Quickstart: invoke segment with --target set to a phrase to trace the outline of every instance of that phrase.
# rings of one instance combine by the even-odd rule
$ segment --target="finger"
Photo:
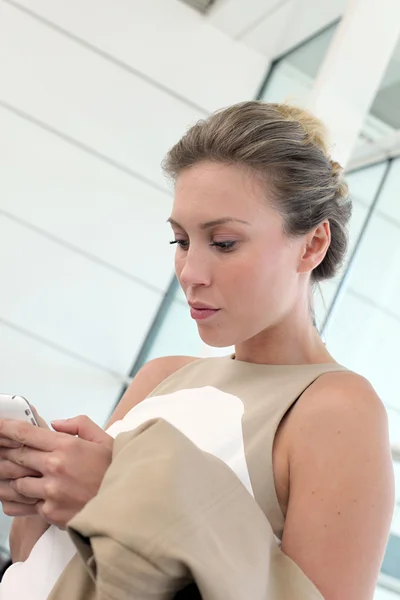
[[[23,497],[30,499],[35,499],[36,501],[45,499],[45,488],[44,479],[41,477],[24,477],[10,482],[10,487],[17,493]]]
[[[1,502],[16,502],[24,504],[32,504],[38,501],[30,497],[26,497],[15,490],[11,487],[10,482],[2,481],[0,484],[0,496]]]
[[[36,476],[40,474],[33,470],[16,464],[6,459],[2,458],[0,460],[0,480],[5,480],[16,479],[21,477],[32,476]]]
[[[42,474],[44,473],[48,464],[48,459],[49,453],[33,449],[27,446],[22,446],[15,449],[6,449],[4,448],[0,449],[0,457],[18,465]]]
[[[8,439],[10,438],[1,437],[0,435],[0,447],[12,448],[16,448],[21,446],[21,444],[20,443],[13,440]]]
[[[49,429],[35,426],[23,421],[4,419],[0,419],[0,436],[4,437],[39,450],[50,451],[56,447],[57,441],[57,434]]]
[[[52,421],[52,426],[56,431],[66,433],[70,435],[78,436],[81,439],[92,442],[99,443],[112,443],[112,438],[107,434],[96,424],[86,416],[81,416],[64,420]]]
[[[71,515],[62,510],[58,509],[52,502],[47,500],[48,501],[39,501],[35,506],[36,511],[38,515],[42,517],[43,520],[50,524],[58,527],[59,529],[64,530],[67,528],[67,522],[71,519]]]
[[[36,504],[26,504],[15,502],[3,502],[2,505],[4,514],[11,517],[29,516],[38,515],[37,511]]]

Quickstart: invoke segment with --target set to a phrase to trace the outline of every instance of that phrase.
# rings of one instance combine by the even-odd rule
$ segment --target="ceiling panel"
[[[85,360],[123,375],[129,371],[133,358],[140,349],[160,304],[163,294],[154,292],[53,241],[1,214],[0,219],[0,255],[4,258],[0,262],[0,278],[4,292],[0,295],[0,314],[1,318],[21,329]],[[142,254],[145,260],[145,247]]]
[[[5,24],[0,37],[1,100],[82,145],[129,169],[162,188],[167,188],[160,166],[165,153],[175,142],[188,125],[202,116],[199,111],[185,104],[146,81],[108,61],[13,7],[6,3],[1,14]]]
[[[242,41],[252,48],[262,53],[266,56],[273,56],[279,43],[281,38],[285,36],[289,26],[295,1],[291,0],[279,4],[273,11],[269,12],[267,16],[260,20],[257,25],[247,30],[241,38]]]
[[[62,0],[17,0],[23,11],[28,11],[65,32],[66,37],[71,36],[130,69],[135,71],[149,81],[163,87],[202,108],[204,113],[252,96],[258,88],[266,69],[265,58],[242,44],[234,43],[230,37],[223,34],[204,17],[177,0],[87,0],[66,2]],[[5,22],[3,26],[9,30],[12,37],[17,35]],[[27,38],[25,46],[29,46],[32,42]],[[6,12],[1,16],[6,21]],[[246,0],[245,5],[250,4],[251,0]]]
[[[213,6],[208,18],[211,22],[233,38],[241,38],[265,20],[284,4],[291,3],[293,0],[248,0],[244,3],[243,0],[221,0]]]
[[[291,19],[284,36],[281,39],[276,48],[276,56],[284,53],[312,36],[334,21],[342,15],[346,6],[348,0],[318,0],[295,0],[295,4]]]
[[[121,390],[122,382],[108,372],[93,367],[31,336],[26,335],[0,321],[0,357],[2,368],[0,372],[0,393],[19,394],[27,398],[36,408],[41,416],[48,422],[54,419],[70,418],[83,413],[103,427],[112,410]]]
[[[239,0],[227,0],[216,5],[208,17],[211,22],[230,35],[242,40],[252,48],[272,59],[287,52],[296,46],[314,35],[333,22],[343,14],[347,0],[295,0],[252,0],[246,3]]]
[[[146,282],[163,292],[169,284],[172,270],[172,253],[167,252],[170,230],[166,223],[172,201],[171,194],[159,191],[66,142],[62,139],[0,107],[0,126],[2,142],[0,146],[0,163],[2,167],[2,176],[0,180],[0,209],[58,239],[61,243],[69,245],[117,270],[122,275]]]
[[[199,11],[203,13],[207,12],[215,2],[215,0],[181,0],[181,2],[185,3]]]

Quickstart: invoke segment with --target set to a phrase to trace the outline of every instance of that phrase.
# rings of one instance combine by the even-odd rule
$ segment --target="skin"
[[[306,364],[334,362],[312,324],[309,305],[311,273],[324,258],[330,242],[329,222],[324,222],[306,235],[289,238],[284,232],[282,218],[269,201],[268,190],[255,175],[237,166],[201,163],[179,174],[170,222],[177,245],[175,264],[178,278],[189,302],[206,304],[220,310],[209,319],[198,322],[199,334],[206,343],[215,346],[235,345],[236,359],[264,364]],[[393,479],[386,412],[375,392],[365,379],[352,373],[335,373],[322,376],[307,389],[282,422],[276,437],[272,456],[277,495],[286,518],[281,549],[292,558],[315,584],[326,600],[372,600],[390,525],[394,502]],[[28,447],[1,450],[0,476],[3,480],[0,495],[3,499],[6,488],[20,495],[13,499],[15,506],[37,516],[17,519],[13,531],[16,556],[28,553],[38,535],[32,524],[27,535],[26,519],[34,518],[38,529],[46,527],[45,521],[64,526],[66,520],[90,494],[95,494],[111,456],[112,440],[89,420],[82,424],[79,419],[54,425],[58,432],[46,431],[9,421],[0,422],[0,444],[23,443]],[[114,413],[112,421],[120,419],[166,377],[194,359],[190,357],[168,357],[148,363],[139,373]],[[7,459],[13,466],[28,468],[41,475],[42,487],[29,476],[17,475],[12,490],[7,477],[2,476]],[[89,462],[98,466],[90,488],[83,486]],[[29,484],[36,504],[24,504]],[[78,499],[71,511],[68,493]],[[20,540],[29,538],[24,547]]]

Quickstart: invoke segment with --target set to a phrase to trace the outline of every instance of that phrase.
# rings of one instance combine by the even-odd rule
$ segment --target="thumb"
[[[78,416],[78,417],[62,420],[52,421],[51,426],[58,432],[76,436],[84,440],[101,444],[105,444],[112,447],[113,439],[96,424],[86,416]]]

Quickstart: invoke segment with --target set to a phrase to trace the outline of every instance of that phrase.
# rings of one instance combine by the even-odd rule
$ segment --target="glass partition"
[[[265,87],[261,95],[261,99],[267,102],[290,102],[298,105],[305,106],[308,100],[308,96],[312,89],[320,67],[326,55],[337,27],[337,21],[334,24],[325,29],[314,37],[288,53],[278,61],[275,62],[268,76]]]

